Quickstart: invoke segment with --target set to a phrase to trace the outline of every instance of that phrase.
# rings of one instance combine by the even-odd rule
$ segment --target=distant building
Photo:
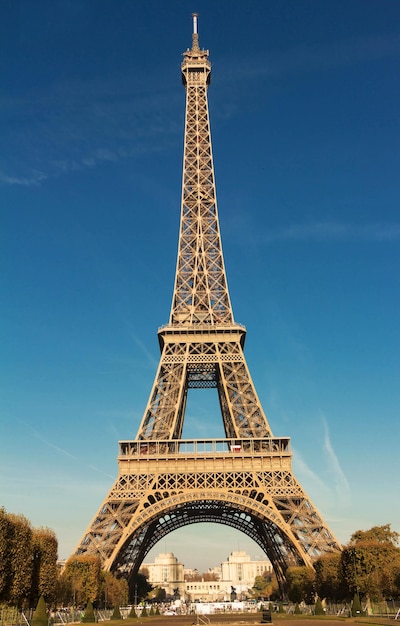
[[[177,590],[180,597],[183,599],[185,591],[184,571],[183,564],[178,562],[178,560],[173,553],[161,553],[155,558],[155,562],[150,564],[146,563],[142,563],[142,569],[146,568],[149,573],[149,582],[155,587],[159,587],[165,589],[167,595],[174,596]]]
[[[220,581],[206,581],[202,579],[199,581],[186,581],[185,586],[185,600],[191,602],[199,601],[202,602],[209,602],[224,601],[226,594],[222,586]]]
[[[234,588],[237,595],[237,599],[242,599],[249,589],[253,587],[256,576],[260,576],[267,572],[272,572],[272,567],[269,559],[252,561],[249,555],[244,551],[233,551],[225,562],[221,563],[221,583],[225,589],[231,591],[230,587]]]
[[[231,595],[234,590],[237,600],[244,599],[250,592],[256,577],[272,569],[269,559],[252,561],[247,553],[243,551],[234,551],[220,567],[210,568],[202,577],[196,569],[184,569],[183,564],[178,562],[173,553],[160,553],[153,563],[143,563],[142,567],[147,569],[149,573],[149,582],[155,587],[163,588],[169,596],[179,595],[181,600],[192,602],[196,601],[210,602],[231,600]],[[204,580],[209,577],[215,580]]]

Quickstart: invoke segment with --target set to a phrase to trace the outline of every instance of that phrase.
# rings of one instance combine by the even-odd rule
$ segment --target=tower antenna
[[[194,34],[198,34],[198,15],[197,13],[193,13],[192,15],[193,19],[193,32]]]
[[[192,47],[192,51],[199,51],[198,34],[198,16],[197,12],[192,14],[193,20],[193,26]]]

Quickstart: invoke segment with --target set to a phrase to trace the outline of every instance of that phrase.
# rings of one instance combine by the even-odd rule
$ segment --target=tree
[[[102,581],[101,561],[99,557],[88,555],[78,555],[70,558],[67,562],[63,571],[62,576],[63,582],[68,590],[68,595],[74,606],[86,605],[89,600],[93,602],[100,597]]]
[[[359,593],[363,596],[367,596],[372,600],[380,600],[386,596],[391,596],[396,590],[396,573],[400,566],[400,550],[397,545],[399,534],[390,530],[390,525],[374,527],[368,531],[358,531],[352,535],[352,542],[343,549],[341,560],[341,573],[347,587],[350,596],[355,593]]]
[[[141,600],[146,598],[153,588],[151,584],[148,581],[146,576],[139,572],[131,582],[129,592],[130,600]]]
[[[313,604],[315,596],[315,572],[313,568],[302,566],[304,567],[289,567],[286,573],[287,591],[289,599],[294,603],[304,601],[308,604]]]
[[[359,595],[360,594],[356,593],[354,595],[352,604],[351,609],[351,613],[352,617],[362,616],[362,613],[360,599]]]
[[[156,587],[150,593],[151,597],[157,602],[163,602],[166,598],[166,591],[164,588],[160,587]]]
[[[122,616],[118,605],[119,604],[115,605],[113,612],[110,619],[113,620],[121,620],[122,618]]]
[[[48,617],[47,613],[45,600],[43,596],[40,596],[35,610],[32,619],[31,626],[48,626]]]
[[[147,598],[149,602],[152,602],[157,601],[157,597],[159,593],[161,595],[162,588],[158,587],[153,587],[151,591],[147,594]]]
[[[12,579],[10,593],[10,601],[18,607],[22,607],[30,595],[31,588],[32,568],[32,529],[30,521],[22,515],[9,514],[9,518],[13,525],[12,537],[10,543],[10,553],[11,573]]]
[[[214,572],[204,572],[202,576],[203,581],[206,582],[218,581],[219,579],[216,573]]]
[[[253,586],[251,590],[251,594],[254,599],[268,599],[268,600],[272,597],[277,597],[279,591],[279,587],[276,578],[275,574],[270,572],[266,572],[262,575],[256,576]]]
[[[11,550],[11,547],[14,529],[12,521],[4,508],[0,508],[0,601],[7,602],[9,599],[11,591],[12,579]]]
[[[55,533],[51,529],[45,528],[33,529],[32,536],[32,576],[31,603],[33,604],[37,601],[38,597],[43,595],[47,601],[54,601],[57,589],[58,573],[57,558],[58,554],[58,542]]]
[[[350,543],[369,542],[385,543],[390,543],[396,546],[399,542],[400,534],[395,531],[391,531],[391,525],[389,524],[379,526],[375,526],[368,530],[367,531],[359,530],[354,533],[353,534],[350,539]]]
[[[382,566],[381,581],[382,588],[382,592],[385,598],[393,598],[400,597],[400,560],[396,558],[394,561],[387,563]]]
[[[252,589],[252,594],[254,598],[259,599],[266,597],[264,593],[264,590],[266,585],[266,581],[262,575],[259,575],[255,577],[254,583]]]
[[[143,576],[148,579],[149,577],[149,571],[147,567],[145,566],[141,566],[139,572],[139,574]]]
[[[341,553],[328,553],[318,558],[318,560],[314,563],[315,575],[315,584],[316,592],[320,598],[325,598],[331,601],[335,601],[344,599],[346,595],[341,576],[340,564],[341,562]]]
[[[325,613],[323,608],[322,603],[319,597],[318,597],[316,602],[315,605],[314,614],[317,615],[324,615],[324,613]]]
[[[128,602],[128,584],[125,578],[121,577],[119,578],[110,572],[102,572],[102,583],[100,596],[105,606],[109,605],[113,606],[120,605],[126,605]]]
[[[22,515],[7,513],[3,507],[0,511],[0,601],[6,602],[22,608],[29,602],[29,606],[36,606],[41,595],[50,600],[55,598],[58,577],[57,558],[57,540],[53,531],[45,528],[34,529],[29,520]]]
[[[400,567],[397,568],[397,565],[394,569],[394,578],[393,583],[394,581],[394,587],[396,590],[396,591],[393,595],[400,597]]]
[[[192,573],[186,574],[184,576],[185,581],[192,582],[201,582],[202,578],[201,574],[195,569],[191,572]]]
[[[92,602],[89,600],[86,607],[85,612],[81,620],[84,623],[92,623],[96,621]]]

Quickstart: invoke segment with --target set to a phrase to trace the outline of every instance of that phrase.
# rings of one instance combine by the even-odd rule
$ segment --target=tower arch
[[[186,526],[205,522],[225,525],[239,531],[257,543],[270,560],[280,586],[284,587],[287,565],[301,565],[312,566],[312,559],[303,549],[301,544],[277,514],[272,503],[251,498],[247,495],[230,492],[223,494],[214,490],[200,490],[195,492],[154,499],[146,508],[146,515],[141,517],[142,521],[139,526],[133,518],[105,565],[110,571],[126,571],[128,579],[133,579],[149,551],[160,541],[172,532]],[[283,559],[282,549],[286,555]],[[133,567],[128,565],[134,563]]]

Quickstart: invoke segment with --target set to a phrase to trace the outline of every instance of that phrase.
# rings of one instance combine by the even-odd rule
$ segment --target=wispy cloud
[[[0,184],[10,185],[29,186],[35,186],[44,180],[48,178],[48,177],[45,173],[34,170],[32,170],[28,176],[9,175],[3,171],[0,170]]]
[[[8,156],[0,162],[0,184],[6,185],[35,186],[48,178],[95,166],[103,161],[115,161],[132,156],[166,149],[172,140],[181,141],[182,127],[180,118],[176,116],[177,109],[182,106],[182,96],[167,73],[160,71],[156,83],[144,72],[134,78],[118,72],[105,76],[55,80],[52,84],[1,97],[3,154]],[[260,57],[248,59],[242,56],[235,60],[219,60],[219,65],[225,68],[218,78],[220,85],[226,80],[253,81],[292,72],[306,72],[323,70],[327,68],[347,66],[400,54],[400,37],[385,35],[326,44],[318,46],[303,45],[284,50],[266,50]],[[239,101],[230,99],[223,107],[218,107],[216,115],[235,116],[240,109]]]
[[[242,216],[239,215],[231,221],[230,235],[240,236],[240,242],[247,246],[250,242],[255,245],[260,245],[278,242],[314,242],[318,243],[341,242],[383,242],[398,241],[400,237],[400,222],[383,222],[355,223],[330,220],[310,221],[303,223],[294,223],[289,225],[273,227],[267,227],[264,231],[251,224],[249,215],[246,216],[247,223],[242,222]]]
[[[155,359],[153,355],[147,348],[145,344],[133,333],[130,334],[131,338],[134,342],[140,349],[146,358],[148,362],[151,366],[153,368],[157,368],[158,364],[158,360]]]
[[[317,222],[311,222],[304,224],[293,224],[289,226],[280,228],[272,229],[262,235],[263,242],[285,241],[314,241],[318,242],[327,241],[349,241],[353,240],[366,241],[392,241],[400,239],[400,223],[384,223],[380,222],[356,225],[348,222],[326,221],[321,221]]]
[[[158,83],[157,88],[146,86],[146,81],[129,81],[125,75],[114,75],[82,80],[59,80],[50,85],[9,96],[0,97],[2,112],[3,159],[0,159],[0,184],[9,185],[33,186],[50,177],[94,167],[100,163],[163,150],[169,146],[173,137],[180,138],[182,129],[173,113],[177,92]]]
[[[318,471],[312,470],[302,457],[298,450],[294,450],[294,464],[299,478],[302,485],[307,485],[309,490],[314,494],[319,503],[325,503],[324,508],[337,511],[336,507],[340,509],[347,507],[351,500],[351,492],[349,484],[344,472],[341,467],[339,459],[333,447],[330,437],[328,425],[325,417],[322,415],[322,421],[324,428],[323,440],[319,446],[323,451],[323,458]]]
[[[115,479],[115,476],[112,476],[112,475],[105,472],[99,468],[93,465],[91,465],[90,463],[88,467],[95,471],[100,473],[101,474],[109,478],[114,479]]]
[[[30,425],[23,420],[18,418],[18,420],[25,428],[29,430],[34,437],[49,447],[63,455],[70,458],[75,460],[76,457],[66,450],[58,446],[48,439],[46,438]]]
[[[78,457],[75,456],[68,451],[55,444],[47,438],[42,435],[35,429],[29,424],[18,417],[18,421],[24,426],[25,430],[28,430],[36,439],[40,441],[48,447],[54,450],[64,456],[70,459],[75,461],[79,461]],[[109,478],[115,478],[115,476],[112,476],[96,466],[92,464],[88,464],[87,467]]]
[[[328,489],[326,485],[319,474],[312,470],[309,466],[305,461],[302,456],[298,450],[293,448],[294,457],[296,466],[298,470],[299,475],[304,479],[310,484],[312,489],[319,492],[324,492]]]
[[[317,45],[300,45],[284,50],[268,50],[263,56],[250,60],[245,58],[241,49],[241,57],[232,64],[232,59],[225,65],[232,68],[231,72],[225,72],[221,79],[232,80],[271,77],[294,72],[299,73],[318,71],[333,68],[348,67],[362,63],[400,55],[400,36],[386,34],[366,37],[353,38],[345,41],[340,41]]]
[[[322,419],[324,426],[324,449],[326,453],[335,490],[337,501],[341,502],[344,505],[349,505],[351,498],[351,493],[348,481],[341,467],[338,457],[333,448],[331,441],[327,422],[324,416]]]

